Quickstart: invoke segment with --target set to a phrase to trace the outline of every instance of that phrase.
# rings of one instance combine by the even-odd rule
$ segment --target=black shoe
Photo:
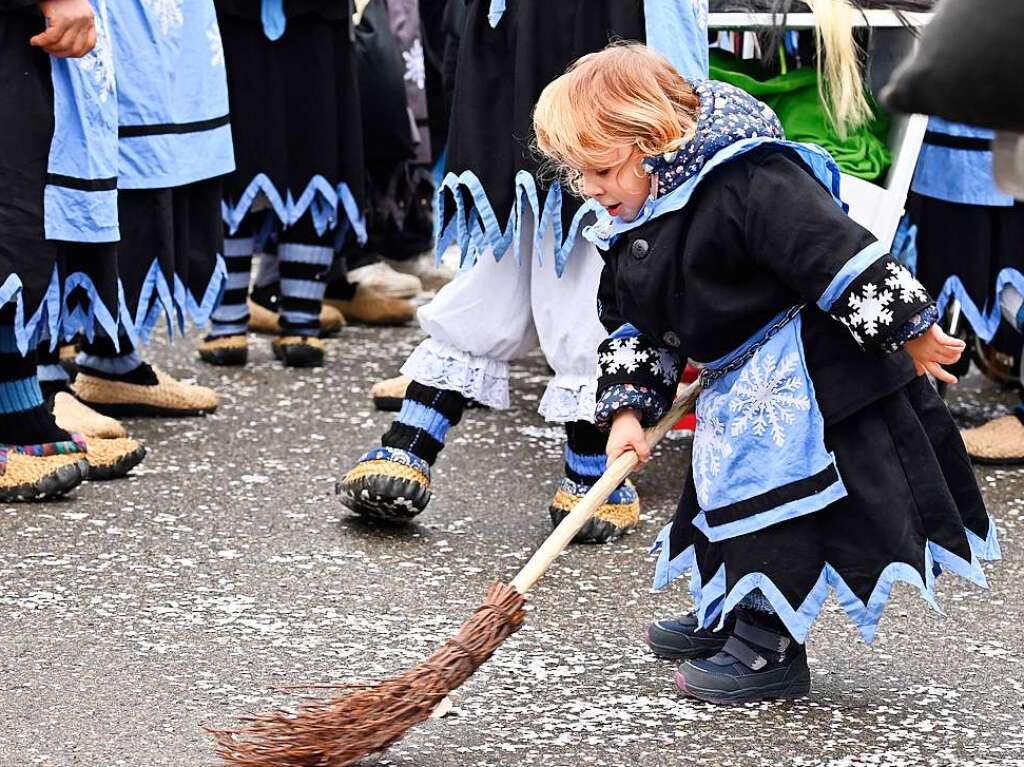
[[[725,644],[733,629],[735,620],[732,612],[728,615],[722,629],[716,631],[700,628],[695,613],[689,613],[678,618],[658,620],[647,626],[646,642],[656,656],[669,659],[707,658],[719,652]]]
[[[738,616],[732,634],[719,653],[707,659],[692,659],[683,663],[675,676],[676,687],[688,695],[714,704],[737,704],[772,699],[787,699],[803,697],[810,692],[810,678],[805,648],[791,637],[776,617],[762,614],[752,618],[751,611],[744,610]],[[754,625],[755,620],[765,625]]]

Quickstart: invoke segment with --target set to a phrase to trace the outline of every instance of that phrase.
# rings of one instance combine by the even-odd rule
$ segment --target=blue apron
[[[50,57],[54,96],[54,130],[49,154],[47,181],[44,192],[44,230],[46,239],[90,243],[115,242],[119,240],[117,205],[118,150],[117,145],[117,90],[114,73],[114,58],[105,0],[91,0],[94,9],[97,40],[94,49],[87,55],[78,59]]]
[[[226,174],[235,169],[231,134],[224,54],[213,0],[119,0],[110,11],[119,76],[119,108],[120,146],[119,188],[126,189],[154,189],[175,187]]]

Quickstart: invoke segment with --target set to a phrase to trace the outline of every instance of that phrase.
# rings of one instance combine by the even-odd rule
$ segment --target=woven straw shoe
[[[119,421],[101,414],[82,403],[69,393],[59,391],[54,398],[53,415],[58,426],[65,431],[79,433],[87,437],[109,439],[115,439],[127,437],[127,433],[124,427]]]
[[[198,355],[202,361],[212,365],[221,366],[243,366],[247,363],[248,351],[247,337],[243,334],[204,338],[198,345]]]
[[[1011,465],[1024,463],[1024,424],[1017,415],[1007,415],[988,422],[978,427],[961,431],[968,454],[976,463]]]
[[[594,515],[574,537],[573,542],[598,544],[614,541],[635,528],[639,520],[640,505],[638,495],[634,486],[630,481],[626,479],[597,510]],[[561,481],[549,508],[549,512],[553,528],[557,526],[575,507],[590,488],[565,477]]]
[[[371,389],[370,394],[374,405],[377,410],[389,412],[395,412],[400,410],[407,389],[411,381],[409,377],[402,375],[396,377],[377,382]]]
[[[73,386],[76,394],[81,401],[103,414],[124,417],[181,417],[205,415],[216,411],[219,401],[217,394],[207,387],[179,382],[160,368],[152,366],[158,381],[157,385],[140,385],[105,379],[80,373]]]
[[[352,299],[347,300],[325,297],[324,304],[329,305],[340,311],[349,322],[357,324],[395,326],[408,324],[415,316],[415,306],[409,301],[388,296],[363,285],[356,285],[355,293]]]
[[[4,470],[0,475],[0,502],[4,503],[51,499],[65,495],[83,481],[88,476],[89,466],[83,453],[62,454],[40,457],[11,452],[6,454],[6,462]]]
[[[323,365],[325,354],[325,343],[317,337],[291,335],[293,336],[279,336],[272,341],[272,350],[275,357],[289,367],[318,367]]]
[[[250,297],[248,304],[250,318],[248,328],[252,332],[270,335],[277,335],[281,333],[280,318],[277,312],[254,301]],[[321,338],[337,334],[346,324],[345,319],[341,312],[332,306],[323,304],[319,316]]]
[[[85,456],[89,466],[88,479],[98,481],[117,479],[125,476],[145,458],[146,448],[135,440],[128,438],[105,439],[97,438],[87,438],[86,442],[88,450]]]

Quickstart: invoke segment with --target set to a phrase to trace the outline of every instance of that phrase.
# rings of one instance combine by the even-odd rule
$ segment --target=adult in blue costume
[[[365,242],[363,211],[363,144],[352,35],[352,8],[350,0],[216,0],[229,82],[231,122],[238,169],[225,180],[222,213],[227,231],[225,245],[228,279],[209,334],[200,347],[200,358],[213,364],[244,364],[247,356],[248,292],[253,252],[276,249],[280,288],[280,334],[272,344],[275,355],[290,366],[321,365],[325,348],[320,338],[320,316],[327,279],[336,253],[348,236]]]
[[[143,458],[144,449],[128,439],[92,440],[59,426],[37,378],[36,346],[41,342],[53,349],[61,338],[79,334],[109,333],[116,337],[124,325],[118,309],[116,242],[118,238],[116,96],[108,27],[103,0],[53,0],[36,4],[22,0],[0,1],[0,113],[19,116],[0,127],[0,344],[0,501],[54,497],[68,492],[87,476],[99,479],[122,475]]]
[[[954,299],[959,303],[962,316],[978,339],[983,342],[982,357],[990,366],[1002,356],[1022,357],[1021,333],[1024,329],[1024,204],[998,190],[993,174],[992,131],[931,117],[921,151],[908,204],[908,216],[916,227],[917,277],[938,300],[938,309],[943,312]],[[1024,404],[1013,411],[962,433],[970,456],[979,463],[1024,464]]]
[[[171,334],[184,331],[187,317],[199,326],[205,324],[224,285],[223,230],[220,220],[221,177],[234,168],[224,58],[213,0],[121,0],[107,8],[117,80],[118,170],[118,209],[122,239],[118,245],[119,305],[108,305],[107,314],[123,313],[126,327],[116,336],[109,332],[82,339],[74,390],[82,401],[102,413],[115,416],[183,416],[212,412],[217,406],[217,394],[205,387],[185,384],[144,362],[139,350],[162,318]]]
[[[436,198],[437,254],[457,246],[464,269],[417,316],[428,336],[405,362],[401,372],[411,379],[398,415],[376,448],[366,452],[341,482],[342,501],[358,514],[405,520],[423,511],[431,496],[430,470],[470,399],[499,410],[509,406],[509,364],[539,347],[554,373],[540,402],[538,414],[565,429],[565,463],[548,512],[552,524],[558,525],[605,469],[604,436],[593,425],[598,346],[604,335],[594,301],[602,265],[597,249],[579,237],[582,227],[594,218],[595,206],[577,199],[539,172],[538,158],[530,146],[532,110],[542,89],[578,56],[600,49],[615,39],[644,40],[673,59],[683,71],[695,76],[707,76],[706,2],[702,0],[653,0],[644,3],[615,0],[566,0],[556,3],[533,0],[470,0],[459,49],[445,175]],[[634,529],[641,505],[633,484],[624,481],[576,538],[579,542],[606,543]]]

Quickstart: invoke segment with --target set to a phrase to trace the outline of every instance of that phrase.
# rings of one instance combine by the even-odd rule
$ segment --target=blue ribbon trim
[[[235,233],[259,194],[264,195],[281,223],[285,226],[292,226],[309,211],[319,235],[339,226],[340,212],[345,213],[346,225],[351,225],[360,244],[365,243],[367,237],[365,220],[350,188],[343,182],[334,187],[321,175],[313,176],[296,201],[290,189],[280,193],[266,174],[260,172],[250,181],[236,204],[232,205],[222,200],[222,217],[231,234]]]
[[[218,254],[214,271],[201,297],[197,299],[175,273],[173,280],[173,289],[168,283],[158,263],[155,259],[148,272],[142,287],[135,318],[129,318],[128,325],[141,341],[148,344],[154,329],[162,314],[166,319],[169,339],[173,340],[175,325],[179,334],[185,334],[186,316],[199,328],[206,325],[222,294],[227,278],[226,264],[222,256]]]
[[[960,303],[962,312],[976,334],[985,342],[989,342],[994,336],[1001,322],[1001,311],[999,303],[999,296],[1006,285],[1011,284],[1024,295],[1024,275],[1017,269],[1007,267],[998,272],[992,304],[985,310],[979,309],[970,297],[959,277],[955,275],[949,277],[941,290],[936,305],[941,318],[950,300],[956,298]]]
[[[516,194],[514,204],[503,227],[478,177],[471,171],[447,174],[438,187],[435,198],[435,246],[439,258],[452,244],[457,244],[461,254],[461,268],[469,268],[489,245],[498,262],[512,248],[517,263],[521,263],[521,251],[524,215],[528,209],[536,224],[533,246],[539,263],[543,264],[543,238],[549,227],[553,233],[556,274],[561,277],[570,254],[577,240],[584,218],[601,208],[595,201],[587,201],[576,211],[567,233],[563,232],[561,215],[562,205],[562,191],[557,182],[551,185],[542,206],[536,179],[526,170],[517,172],[515,182]],[[450,195],[456,209],[454,216],[444,220],[445,194]]]
[[[837,478],[831,485],[819,492],[781,505],[764,512],[722,525],[712,527],[708,524],[705,510],[700,511],[693,520],[693,525],[698,529],[712,542],[716,542],[759,531],[779,523],[819,511],[829,505],[847,496],[847,491],[841,479]],[[834,466],[834,455],[830,454]]]
[[[18,350],[24,356],[36,345],[38,337],[49,337],[51,348],[55,348],[58,342],[58,332],[61,320],[61,290],[58,271],[55,265],[50,282],[38,308],[26,322],[23,292],[23,284],[18,274],[11,274],[0,287],[0,308],[13,300],[15,304],[14,333]]]
[[[707,584],[702,583],[699,568],[695,566],[694,546],[689,547],[670,561],[668,557],[670,524],[663,528],[652,548],[652,553],[658,553],[653,590],[660,591],[689,569],[691,573],[690,588],[700,626],[709,627],[717,618],[720,629],[725,615],[753,591],[760,590],[796,640],[803,643],[828,597],[830,589],[835,592],[840,605],[858,628],[865,643],[872,642],[895,583],[902,581],[917,587],[925,601],[939,614],[943,614],[935,595],[935,580],[944,568],[983,588],[989,588],[980,562],[1000,560],[1001,553],[994,521],[989,517],[989,530],[985,539],[970,531],[966,531],[971,554],[969,562],[929,539],[924,545],[925,577],[907,563],[892,562],[883,570],[867,603],[861,602],[833,567],[827,563],[800,607],[794,608],[766,574],[749,572],[726,593],[727,574],[723,564]]]
[[[880,259],[887,255],[887,249],[882,243],[875,241],[864,248],[845,263],[816,302],[821,311],[829,312],[835,302],[863,272]]]

